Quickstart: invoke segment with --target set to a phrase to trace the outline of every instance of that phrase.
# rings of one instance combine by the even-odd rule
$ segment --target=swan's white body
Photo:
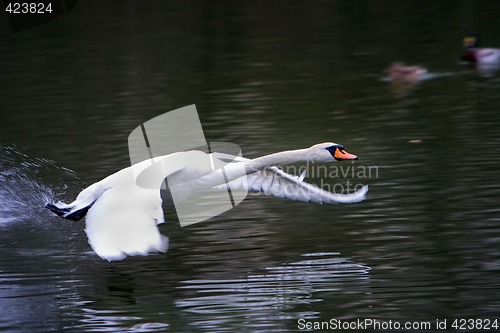
[[[303,181],[304,174],[299,177],[286,173],[274,166],[301,161],[330,162],[336,159],[357,159],[356,156],[345,152],[342,146],[331,143],[323,143],[304,149],[281,152],[254,159],[248,159],[221,154],[210,154],[210,158],[216,158],[232,162],[225,165],[223,170],[209,171],[189,162],[196,158],[207,154],[198,151],[182,152],[154,158],[121,170],[86,188],[78,195],[75,201],[69,204],[59,203],[46,206],[64,218],[78,219],[86,213],[86,234],[93,249],[100,257],[109,261],[122,259],[127,256],[140,255],[147,255],[152,252],[166,252],[168,245],[168,238],[159,232],[157,225],[164,222],[160,189],[164,178],[168,179],[169,188],[181,190],[183,197],[188,197],[194,193],[207,189],[226,189],[228,185],[233,189],[239,188],[262,192],[266,194],[293,200],[322,203],[352,203],[364,200],[368,187],[364,186],[355,193],[347,194],[334,194]]]

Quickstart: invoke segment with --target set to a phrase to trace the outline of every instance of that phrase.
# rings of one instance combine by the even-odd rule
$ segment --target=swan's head
[[[322,143],[311,146],[308,150],[310,156],[310,160],[321,162],[330,162],[333,160],[339,161],[346,160],[356,160],[358,159],[357,155],[351,154],[346,151],[345,150],[344,146],[339,144],[330,142],[325,142],[327,143]]]

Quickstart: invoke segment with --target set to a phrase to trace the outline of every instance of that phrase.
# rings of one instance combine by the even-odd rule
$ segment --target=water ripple
[[[179,288],[185,291],[191,296],[180,299],[176,302],[177,306],[192,314],[200,315],[199,319],[194,321],[195,325],[206,329],[210,327],[224,331],[230,326],[237,325],[236,321],[246,322],[254,328],[277,331],[277,321],[270,321],[269,318],[295,319],[302,317],[316,318],[317,314],[304,311],[296,311],[298,306],[322,301],[322,293],[353,291],[367,288],[370,278],[370,267],[339,256],[338,253],[325,253],[302,254],[309,259],[290,262],[282,265],[265,268],[263,273],[248,275],[239,279],[217,280],[207,279],[185,280]]]

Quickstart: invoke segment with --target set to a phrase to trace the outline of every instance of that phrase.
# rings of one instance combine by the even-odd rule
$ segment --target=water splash
[[[36,210],[36,207],[40,207],[52,197],[52,191],[48,188],[32,179],[22,174],[16,174],[11,177],[4,177],[0,181],[0,224],[3,224],[15,221],[24,216],[31,211]]]
[[[50,175],[70,176],[74,179],[74,173],[70,170],[65,168],[57,167],[54,162],[43,158],[33,158],[22,152],[22,149],[15,145],[4,146],[0,145],[0,226],[18,221],[24,220],[38,216],[44,209],[45,202],[54,201],[54,194],[52,190],[43,179]]]

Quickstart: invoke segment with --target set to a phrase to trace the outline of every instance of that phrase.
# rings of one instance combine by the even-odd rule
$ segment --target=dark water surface
[[[465,318],[491,318],[500,317],[500,178],[498,170],[500,151],[500,77],[495,70],[483,72],[458,64],[463,33],[473,30],[481,33],[483,44],[500,47],[500,3],[496,1],[333,1],[300,3],[208,2],[84,2],[53,22],[13,35],[4,16],[0,25],[0,331],[11,332],[282,332],[299,331],[298,319],[308,322],[365,318],[408,321]],[[210,221],[181,229],[172,206],[164,208],[167,223],[160,228],[170,237],[169,253],[108,263],[93,255],[84,235],[84,223],[58,219],[42,207],[48,197],[71,201],[82,188],[128,165],[127,136],[139,124],[165,112],[196,103],[207,141],[236,142],[248,158],[325,141],[337,141],[361,158],[358,162],[335,165],[343,170],[372,170],[372,174],[310,175],[309,181],[319,185],[369,184],[368,200],[354,205],[317,205],[251,195],[239,206]],[[428,67],[429,79],[415,85],[394,85],[384,79],[382,70],[395,60]],[[319,165],[309,165],[310,170],[319,170]]]

